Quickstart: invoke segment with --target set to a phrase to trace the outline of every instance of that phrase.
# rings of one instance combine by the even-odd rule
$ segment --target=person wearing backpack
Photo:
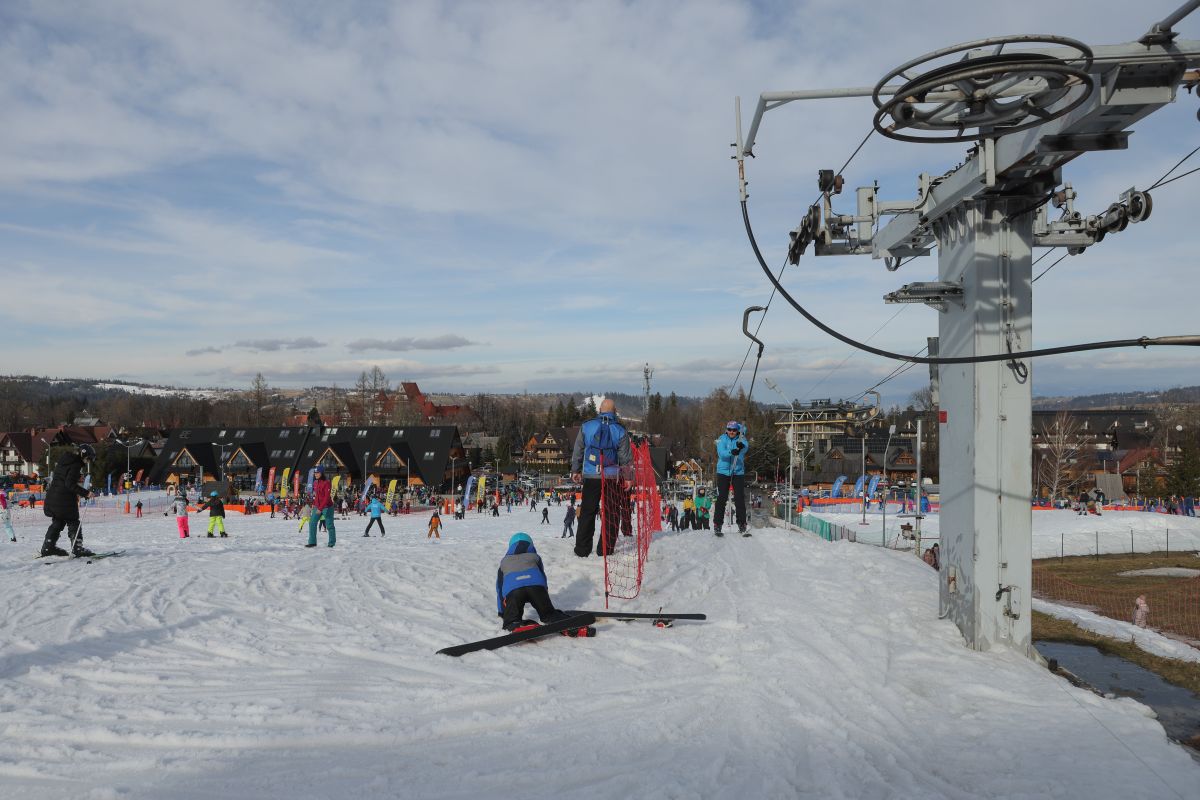
[[[620,490],[624,492],[624,481],[621,476],[621,468],[632,464],[632,454],[629,436],[625,428],[617,421],[615,402],[607,397],[601,402],[598,417],[583,423],[575,440],[571,462],[572,482],[583,486],[574,551],[578,557],[587,558],[591,553],[604,480],[618,481]],[[615,545],[620,526],[620,503],[606,503],[601,540],[597,544],[596,555],[603,555],[606,545],[610,553]]]

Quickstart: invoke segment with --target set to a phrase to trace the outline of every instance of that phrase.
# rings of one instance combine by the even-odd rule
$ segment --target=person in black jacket
[[[208,510],[210,514],[210,518],[207,531],[207,538],[214,538],[214,529],[218,530],[220,538],[227,538],[227,534],[224,526],[225,510],[223,503],[219,496],[218,492],[212,491],[208,500],[200,504],[197,512]]]
[[[93,552],[83,547],[79,511],[79,499],[90,497],[92,493],[82,486],[85,467],[94,457],[94,450],[89,444],[84,444],[62,454],[54,468],[50,485],[46,492],[44,503],[44,512],[52,521],[45,536],[40,555],[67,556],[68,552],[56,546],[59,536],[65,526],[72,544],[71,556],[92,556]]]

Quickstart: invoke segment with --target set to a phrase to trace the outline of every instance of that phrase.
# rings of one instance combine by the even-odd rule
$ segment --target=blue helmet
[[[209,494],[211,498],[215,498],[219,496],[217,491],[213,491]]]
[[[532,545],[532,538],[526,533],[522,532],[518,532],[511,537],[509,544],[509,548],[511,548],[519,542],[527,542]]]

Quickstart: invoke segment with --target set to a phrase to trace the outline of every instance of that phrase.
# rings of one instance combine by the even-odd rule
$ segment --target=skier
[[[95,554],[83,547],[79,513],[79,500],[91,497],[91,492],[82,486],[85,468],[95,457],[94,449],[89,444],[83,444],[62,454],[53,470],[51,482],[44,499],[44,513],[52,519],[41,549],[41,556],[54,555],[64,556],[69,554],[57,546],[57,539],[65,526],[72,543],[72,556],[89,556]]]
[[[189,538],[190,535],[188,517],[188,502],[186,496],[186,491],[181,485],[176,496],[173,500],[172,504],[164,514],[165,517],[174,512],[176,517],[177,529],[180,538]]]
[[[712,500],[707,496],[705,487],[700,487],[696,498],[694,502],[696,518],[694,524],[694,529],[709,529],[710,525],[710,516],[712,504]]]
[[[505,631],[515,632],[537,627],[537,623],[522,618],[527,603],[532,604],[542,624],[553,622],[568,616],[555,608],[549,596],[544,566],[528,534],[519,531],[511,537],[506,553],[500,563],[496,581],[497,615],[501,617]],[[569,636],[591,636],[595,634],[594,628],[584,627],[563,632]]]
[[[15,534],[11,519],[11,514],[7,492],[0,488],[0,520],[2,520],[11,542],[16,542]]]
[[[198,513],[208,509],[210,516],[207,531],[207,538],[213,538],[214,529],[218,530],[220,538],[227,538],[224,522],[225,514],[224,506],[217,491],[211,491],[208,499],[200,504],[198,508]]]
[[[143,502],[139,499],[135,505],[136,513],[136,518],[141,518],[143,515]]]
[[[298,532],[303,532],[308,525],[312,515],[312,508],[311,503],[305,500],[297,512],[299,523]]]
[[[725,434],[714,441],[718,458],[716,470],[716,503],[713,526],[714,534],[721,537],[727,499],[731,485],[733,490],[736,520],[739,532],[745,535],[747,531],[744,480],[745,456],[748,446],[740,424],[736,421],[728,421]]]
[[[683,511],[680,526],[682,530],[698,529],[695,516],[695,503],[693,497],[685,497],[682,504]]]
[[[336,540],[336,533],[334,519],[334,508],[331,493],[331,482],[325,477],[324,468],[319,465],[315,468],[313,487],[313,515],[309,521],[309,535],[306,547],[316,547],[318,521],[324,523],[328,533],[328,539],[327,546],[331,548],[335,546]]]
[[[568,507],[565,514],[563,531],[560,538],[565,538],[569,535],[574,538],[574,523],[576,516],[576,512],[573,501]]]
[[[626,429],[618,422],[615,403],[608,397],[601,402],[598,416],[583,423],[574,443],[571,460],[571,481],[583,487],[581,505],[578,513],[579,523],[574,550],[577,557],[588,557],[591,553],[595,528],[595,521],[599,508],[604,479],[623,482],[620,469],[632,463],[630,440]],[[620,524],[619,503],[606,503],[601,528],[602,534],[596,550],[597,555],[612,551],[615,546]]]
[[[427,535],[427,539],[432,538],[440,539],[441,520],[436,510],[435,510],[429,522]]]
[[[542,510],[542,516],[540,524],[550,524],[549,517],[549,507],[547,504]]]
[[[369,532],[374,525],[378,524],[381,537],[386,535],[382,519],[382,515],[385,509],[384,505],[378,498],[373,496],[365,509],[370,518],[369,523],[363,535],[365,537],[369,537]]]

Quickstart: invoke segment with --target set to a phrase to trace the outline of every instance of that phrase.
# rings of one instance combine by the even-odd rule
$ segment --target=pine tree
[[[1200,493],[1200,451],[1194,443],[1188,443],[1181,447],[1167,475],[1167,491],[1172,494],[1183,496],[1193,496]]]

